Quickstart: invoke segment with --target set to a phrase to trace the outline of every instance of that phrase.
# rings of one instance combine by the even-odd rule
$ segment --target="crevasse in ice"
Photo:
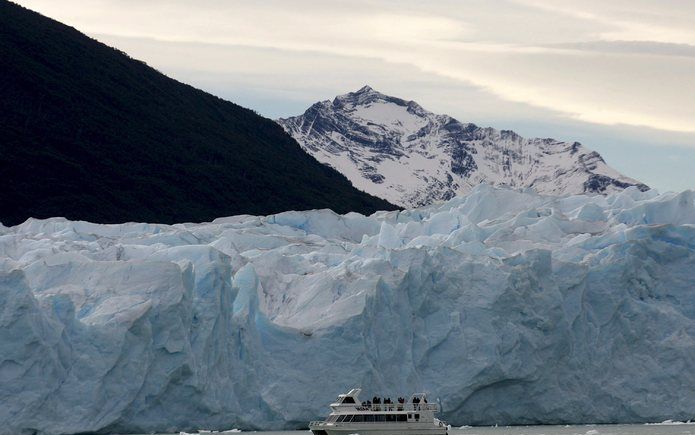
[[[266,217],[234,216],[203,224],[162,225],[138,223],[102,225],[60,219],[32,220],[11,228],[0,226],[0,432],[175,431],[196,428],[299,428],[327,412],[327,404],[345,389],[361,385],[367,398],[375,394],[405,395],[423,389],[441,401],[443,416],[455,425],[689,420],[695,414],[695,192],[659,194],[631,189],[607,196],[547,196],[480,185],[469,195],[424,208],[366,216],[326,211],[288,212]]]

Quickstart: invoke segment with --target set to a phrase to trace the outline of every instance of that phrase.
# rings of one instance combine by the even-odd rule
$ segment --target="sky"
[[[418,102],[429,111],[449,114],[459,120],[502,129],[512,129],[525,136],[577,141],[602,154],[608,165],[661,191],[695,189],[695,0],[433,0],[429,1],[229,0],[17,0],[19,4],[67,24],[150,65],[168,75],[273,118],[298,115],[315,102],[356,90],[367,84],[383,93]]]

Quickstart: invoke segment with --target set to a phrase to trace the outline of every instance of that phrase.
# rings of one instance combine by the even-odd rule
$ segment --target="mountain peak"
[[[302,148],[321,162],[345,174],[357,188],[404,207],[422,206],[469,192],[480,183],[517,188],[533,188],[540,193],[553,194],[608,193],[634,186],[646,191],[647,186],[625,176],[608,166],[600,155],[575,142],[564,142],[552,139],[527,139],[510,130],[498,130],[461,122],[446,115],[438,115],[424,109],[415,102],[382,94],[367,85],[357,91],[338,96],[330,104],[314,105],[303,115],[277,121],[301,144]]]
[[[381,93],[368,85],[365,86],[356,91],[336,96],[331,104],[335,106],[334,110],[350,110],[359,107],[371,106],[377,103],[399,106],[416,116],[424,117],[431,113],[424,110],[419,104],[414,101],[406,100]]]
[[[349,92],[345,94],[339,95],[334,98],[334,102],[351,102],[354,104],[364,104],[373,101],[377,99],[384,98],[388,99],[389,97],[375,90],[369,85],[366,85],[354,92]]]
[[[371,87],[372,86],[366,85],[354,92],[352,93],[355,94],[364,94],[373,92],[377,92]]]

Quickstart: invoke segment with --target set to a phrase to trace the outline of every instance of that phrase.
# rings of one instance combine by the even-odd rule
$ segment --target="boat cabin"
[[[435,418],[434,414],[439,411],[439,405],[428,403],[426,394],[422,393],[414,394],[409,399],[399,398],[395,401],[385,398],[374,397],[371,401],[360,401],[359,396],[361,389],[355,388],[346,393],[339,395],[335,402],[330,405],[332,411],[325,421],[315,421],[310,423],[309,427],[314,435],[344,435],[350,433],[358,433],[370,435],[387,435],[395,431],[404,435],[421,434],[425,432],[431,435],[448,435],[448,427],[445,422]]]

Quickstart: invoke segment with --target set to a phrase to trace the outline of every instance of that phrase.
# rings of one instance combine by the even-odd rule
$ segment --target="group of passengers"
[[[374,405],[381,405],[383,400],[383,404],[391,404],[393,403],[391,399],[389,398],[385,398],[383,399],[377,396],[374,396],[371,401],[369,400],[362,402],[362,406],[366,406],[368,407]],[[399,403],[403,403],[401,398],[399,398]]]
[[[385,405],[391,405],[395,403],[389,398],[381,398],[375,395],[370,402],[370,400],[364,401],[361,404],[364,409],[372,409],[374,408],[379,409],[392,410],[395,408],[391,406],[383,406],[385,407],[377,406],[372,405],[381,405],[382,403]],[[427,403],[427,399],[425,398],[420,399],[418,396],[412,398],[412,403],[417,406],[414,407],[419,410],[419,404],[421,400],[425,403]],[[398,405],[397,410],[403,410],[403,406],[406,402],[406,399],[402,397],[397,398]]]

